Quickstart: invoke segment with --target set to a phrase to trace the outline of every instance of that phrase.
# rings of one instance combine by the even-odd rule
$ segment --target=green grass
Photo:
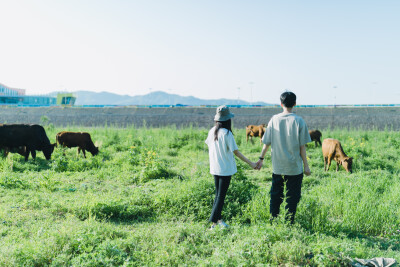
[[[335,161],[328,172],[324,172],[321,148],[309,143],[307,150],[312,175],[304,178],[301,200],[298,209],[295,225],[287,225],[282,217],[270,225],[269,204],[269,192],[272,172],[270,156],[267,152],[263,170],[253,171],[243,162],[237,161],[239,170],[232,180],[223,211],[224,220],[232,227],[228,230],[209,231],[208,217],[211,211],[214,191],[213,179],[209,172],[207,147],[204,141],[209,129],[183,128],[115,128],[108,126],[101,128],[82,128],[75,126],[64,129],[48,126],[46,130],[51,142],[55,142],[55,134],[60,130],[89,131],[96,145],[100,145],[100,154],[94,157],[88,152],[86,160],[73,149],[56,148],[51,161],[46,161],[42,153],[38,152],[37,159],[26,162],[20,154],[12,154],[0,160],[0,266],[89,266],[224,265],[228,266],[249,265],[263,265],[344,266],[356,258],[392,257],[400,261],[400,176],[400,132],[388,131],[331,130],[322,131],[324,139],[330,137],[339,139],[347,155],[354,157],[353,174],[348,174],[341,166],[336,173]],[[258,138],[247,144],[244,129],[234,129],[235,138],[242,153],[254,161],[258,159],[261,149]]]

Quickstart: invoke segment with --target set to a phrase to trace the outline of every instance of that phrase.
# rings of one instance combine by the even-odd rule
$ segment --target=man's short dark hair
[[[280,100],[283,105],[288,108],[292,108],[296,103],[296,95],[292,92],[287,91],[283,93],[282,93],[280,97]]]

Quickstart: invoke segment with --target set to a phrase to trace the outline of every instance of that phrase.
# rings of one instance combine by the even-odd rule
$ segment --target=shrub
[[[132,146],[129,152],[129,156],[128,160],[131,166],[133,166],[135,171],[134,179],[138,182],[143,183],[156,179],[163,179],[170,178],[176,175],[174,172],[169,169],[167,163],[159,159],[159,155],[154,150],[146,148],[141,148]]]
[[[65,149],[54,151],[54,159],[50,165],[52,170],[59,172],[65,172],[69,171],[74,172],[81,172],[93,169],[99,169],[104,166],[103,159],[102,155],[90,156],[84,159],[82,155],[74,156],[76,157],[71,156],[67,157],[62,153],[66,150]]]
[[[19,188],[24,189],[29,187],[29,183],[19,175],[17,175],[12,173],[8,173],[0,176],[0,186],[8,189],[17,188]]]
[[[154,195],[155,201],[155,208],[160,216],[164,215],[171,218],[185,216],[183,217],[199,221],[203,221],[207,220],[211,212],[212,207],[215,194],[215,188],[212,176],[205,178],[194,178],[188,181],[173,180],[169,183],[158,183],[154,192],[158,192]],[[223,210],[223,217],[227,220],[240,215],[245,204],[250,201],[255,190],[256,186],[243,175],[239,175],[238,177],[234,176],[229,187],[226,198]]]
[[[202,149],[203,147],[204,140],[205,140],[207,136],[207,132],[201,131],[194,131],[190,130],[192,131],[180,133],[178,136],[176,136],[169,142],[168,147],[171,149],[180,149],[190,144],[195,148],[198,149]]]
[[[174,137],[174,139],[169,143],[168,147],[172,149],[179,149],[188,144],[189,142],[188,137],[189,136],[186,135],[182,136]]]

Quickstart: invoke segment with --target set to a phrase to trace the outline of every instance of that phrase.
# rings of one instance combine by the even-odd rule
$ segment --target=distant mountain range
[[[191,106],[208,105],[260,105],[264,106],[273,105],[263,102],[255,102],[251,103],[243,100],[233,99],[217,99],[211,100],[201,99],[190,96],[182,96],[174,94],[170,94],[161,91],[157,91],[144,95],[133,96],[116,94],[108,92],[77,91],[72,93],[77,97],[75,104],[78,105],[187,105]]]

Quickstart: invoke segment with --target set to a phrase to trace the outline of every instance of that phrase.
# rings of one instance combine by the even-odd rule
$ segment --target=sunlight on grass
[[[269,192],[272,174],[271,159],[268,152],[262,171],[252,170],[238,159],[238,173],[234,175],[227,196],[223,212],[224,219],[232,226],[229,230],[207,230],[214,193],[214,181],[209,172],[207,145],[203,144],[209,130],[205,129],[167,127],[163,128],[116,128],[108,126],[100,128],[73,129],[89,131],[94,142],[100,146],[100,152],[96,157],[88,154],[86,159],[74,149],[56,148],[51,161],[46,161],[42,153],[38,152],[37,159],[26,162],[18,153],[0,159],[0,233],[2,245],[0,249],[0,266],[86,266],[205,265],[219,264],[228,266],[259,265],[344,266],[352,258],[392,257],[400,259],[400,176],[399,133],[391,131],[325,130],[322,137],[339,139],[347,155],[354,158],[353,174],[349,174],[341,166],[336,173],[335,162],[329,171],[324,172],[321,148],[308,143],[307,152],[312,175],[304,178],[301,198],[294,226],[287,225],[283,215],[271,224],[269,210]],[[258,140],[246,143],[245,129],[233,129],[241,153],[256,162],[262,150]],[[46,129],[51,142],[55,141],[55,134],[62,130],[53,126]]]

